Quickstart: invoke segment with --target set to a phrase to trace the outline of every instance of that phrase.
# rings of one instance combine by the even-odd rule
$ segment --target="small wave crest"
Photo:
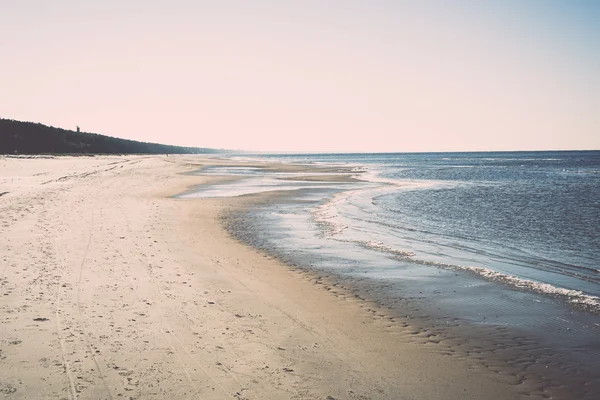
[[[383,193],[388,193],[392,191],[397,190],[397,186],[383,185],[379,185],[365,188],[343,191],[335,194],[325,202],[311,210],[313,220],[321,229],[322,236],[334,236],[340,234],[349,226],[343,222],[339,210],[340,206],[348,202],[349,198],[368,191],[370,192],[369,196],[372,200],[377,196]]]
[[[520,278],[514,275],[506,274],[485,267],[455,265],[437,262],[415,259],[416,254],[410,251],[395,249],[381,242],[358,242],[358,244],[366,248],[377,251],[385,252],[398,257],[399,259],[424,265],[434,266],[439,268],[460,271],[464,271],[490,281],[501,283],[516,289],[529,291],[551,296],[558,297],[579,308],[596,313],[600,313],[600,297],[586,294],[580,290],[568,289],[527,279]]]
[[[338,216],[336,208],[339,204],[343,203],[351,196],[360,190],[350,190],[341,192],[334,195],[326,202],[318,206],[312,210],[312,215],[313,221],[319,225],[323,236],[334,236],[339,234],[345,230],[348,226],[335,220]]]
[[[515,289],[528,291],[556,297],[560,298],[570,304],[574,306],[596,314],[600,314],[600,297],[586,294],[579,290],[570,289],[564,288],[550,284],[517,277],[518,276],[502,273],[488,268],[473,266],[465,266],[449,264],[431,261],[426,261],[412,258],[408,261],[406,256],[400,256],[402,260],[420,264],[433,266],[444,269],[467,272],[489,281],[500,283],[504,284]]]
[[[437,187],[449,187],[456,186],[460,182],[453,182],[434,180],[397,179],[383,176],[381,170],[364,169],[361,173],[353,176],[353,178],[366,182],[394,187],[398,189],[406,190],[427,189]]]
[[[504,274],[487,268],[470,266],[451,266],[453,269],[462,270],[478,275],[486,279],[503,283],[519,289],[523,289],[549,295],[561,297],[565,299],[570,303],[587,309],[596,313],[600,312],[600,298],[592,295],[587,295],[581,291],[563,288],[548,284],[520,278],[513,275]]]
[[[396,249],[390,246],[389,246],[382,242],[376,241],[366,241],[362,242],[357,242],[365,248],[394,255],[406,258],[414,257],[417,254],[412,251]]]

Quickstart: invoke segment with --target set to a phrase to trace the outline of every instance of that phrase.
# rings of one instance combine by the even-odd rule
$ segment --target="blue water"
[[[381,154],[240,155],[251,163],[202,168],[200,174],[235,175],[238,179],[199,188],[179,197],[188,198],[243,196],[266,191],[285,191],[285,196],[233,214],[228,228],[237,238],[276,256],[291,266],[307,270],[380,306],[395,321],[447,342],[453,351],[460,347],[467,354],[482,354],[482,360],[495,360],[506,368],[503,373],[539,381],[559,398],[597,399],[600,392],[600,160],[600,151],[572,152]],[[301,176],[327,173],[320,169],[308,172],[281,171],[265,161],[316,165],[341,174],[354,175],[357,182],[303,180]]]
[[[335,237],[344,241],[375,242],[377,247],[413,253],[413,259],[437,262],[451,265],[476,267],[529,281],[549,284],[555,287],[578,291],[593,297],[600,296],[600,151],[580,152],[438,153],[406,154],[328,154],[306,155],[262,155],[265,159],[293,162],[361,166],[369,172],[361,179],[385,183],[384,187],[365,189],[347,197],[328,212],[329,220],[344,226],[344,231]]]

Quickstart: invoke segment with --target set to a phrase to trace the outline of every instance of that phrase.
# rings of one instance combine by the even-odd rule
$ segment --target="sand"
[[[373,306],[311,277],[236,241],[223,229],[219,216],[234,208],[246,205],[250,198],[200,199],[186,200],[169,197],[194,186],[220,178],[182,174],[214,161],[194,157],[130,156],[23,159],[0,157],[0,232],[0,394],[10,399],[491,399],[524,398],[528,391],[511,377],[487,370],[464,359],[447,355],[410,337],[410,330],[394,326],[383,312],[373,312]]]

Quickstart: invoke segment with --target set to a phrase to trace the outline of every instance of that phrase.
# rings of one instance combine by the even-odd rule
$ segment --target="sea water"
[[[570,380],[594,388],[580,396],[594,396],[600,376],[600,151],[581,152],[528,152],[478,153],[243,155],[254,160],[350,167],[358,183],[335,183],[287,181],[285,173],[278,176],[253,168],[234,170],[248,179],[224,186],[208,188],[194,195],[198,197],[246,194],[269,190],[285,190],[291,193],[286,202],[270,204],[246,213],[234,230],[241,239],[281,257],[287,263],[334,276],[366,298],[409,318],[427,318],[438,325],[472,327],[454,335],[468,335],[474,327],[505,328],[495,341],[501,341],[509,335],[528,338],[520,351],[529,354],[522,371],[541,361],[554,365]],[[508,338],[503,346],[508,349],[515,346]],[[218,167],[202,173],[223,173]]]
[[[280,159],[361,164],[369,168],[371,179],[389,184],[384,190],[373,189],[345,196],[344,201],[331,204],[332,210],[322,211],[332,217],[330,221],[345,227],[344,239],[373,242],[382,249],[401,249],[410,251],[416,260],[430,260],[452,265],[482,268],[480,273],[500,276],[507,275],[548,285],[582,293],[576,300],[588,300],[592,309],[598,306],[597,298],[600,294],[600,152],[543,152],[539,153],[463,153],[441,154],[403,154],[294,156],[278,157]]]

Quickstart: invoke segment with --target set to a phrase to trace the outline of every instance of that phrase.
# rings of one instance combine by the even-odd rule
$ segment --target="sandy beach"
[[[230,210],[251,205],[252,197],[209,199],[179,199],[171,197],[195,185],[207,184],[220,177],[185,175],[204,164],[224,161],[180,156],[101,156],[42,158],[0,158],[0,394],[9,399],[487,399],[545,398],[543,389],[457,356],[450,356],[433,346],[412,339],[410,327],[395,326],[380,309],[304,272],[297,271],[233,239],[222,226],[220,217]]]

